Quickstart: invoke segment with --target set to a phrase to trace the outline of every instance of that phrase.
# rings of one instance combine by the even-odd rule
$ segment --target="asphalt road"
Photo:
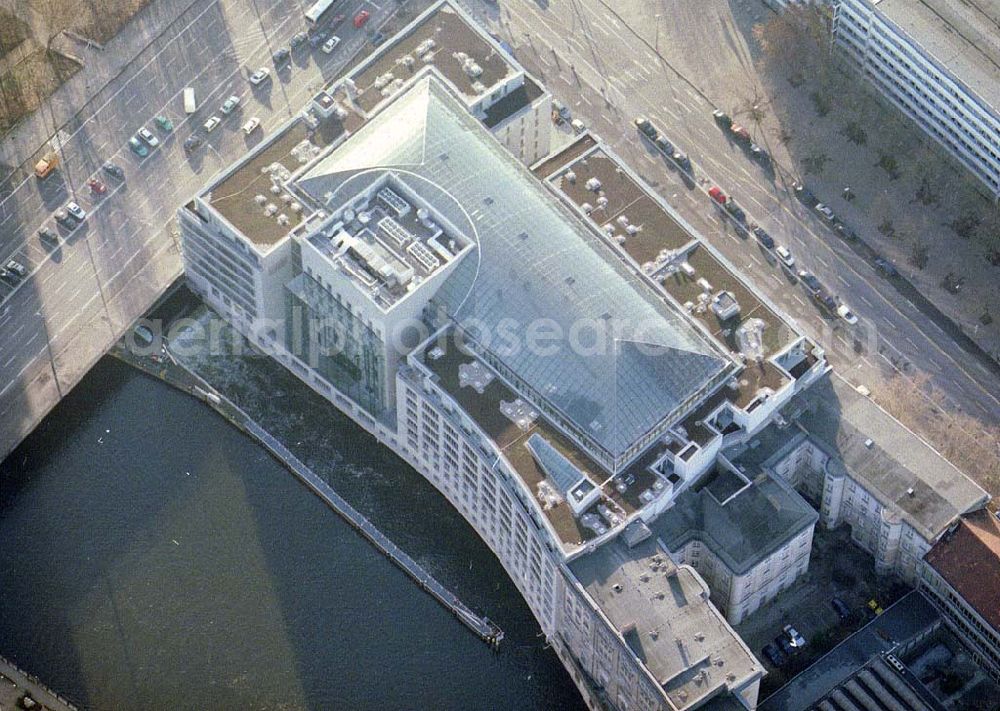
[[[993,424],[1000,419],[1000,380],[887,283],[816,214],[793,197],[788,182],[752,162],[740,147],[728,140],[713,120],[710,94],[729,95],[752,77],[747,50],[726,8],[699,5],[698,17],[685,19],[669,16],[678,29],[671,38],[663,36],[650,47],[621,18],[640,23],[651,4],[638,0],[607,4],[599,0],[511,0],[497,7],[474,0],[464,0],[463,5],[516,48],[517,55],[554,93],[661,192],[674,206],[804,330],[825,345],[834,366],[852,382],[875,390],[896,372],[909,376],[920,370],[960,409]],[[752,219],[792,251],[800,267],[811,271],[861,317],[862,323],[854,328],[820,313],[802,287],[786,277],[769,254],[713,207],[705,192],[713,183],[736,198]],[[650,118],[694,163],[695,186],[685,185],[675,167],[640,137],[632,122],[639,114]],[[861,352],[855,350],[855,337],[861,339]]]
[[[343,41],[330,56],[306,46],[293,51],[291,63],[279,71],[272,65],[271,53],[304,28],[304,3],[297,0],[216,0],[193,3],[110,84],[99,91],[61,132],[61,168],[46,179],[26,178],[0,205],[0,266],[15,258],[30,274],[20,281],[0,281],[0,457],[6,454],[137,318],[143,314],[182,270],[179,245],[169,226],[179,205],[272,129],[304,107],[309,96],[342,69],[397,7],[391,0],[350,0],[338,10],[348,18],[336,31]],[[51,213],[73,199],[89,212],[86,221],[71,231],[53,221]],[[241,107],[208,136],[201,126],[231,94],[241,96]],[[130,151],[126,142],[143,125],[162,142],[143,158]],[[252,91],[246,77],[262,65],[272,68],[272,81]],[[191,117],[183,113],[182,90],[194,86],[199,107]],[[184,139],[196,131],[206,138],[205,144],[188,155],[183,148]],[[350,18],[364,7],[372,16],[364,30],[355,30]],[[126,171],[122,182],[104,173],[100,167],[110,160]],[[251,136],[245,136],[240,127],[250,116],[260,117],[262,126]],[[59,234],[58,244],[44,242],[36,231],[44,225]],[[160,114],[173,121],[174,130],[166,133],[152,122]],[[98,196],[86,184],[97,176],[109,189]]]

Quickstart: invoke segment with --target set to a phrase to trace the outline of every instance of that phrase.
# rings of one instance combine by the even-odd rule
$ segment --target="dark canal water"
[[[274,390],[260,400],[304,407],[300,457],[323,472],[339,492],[471,606],[497,620],[507,635],[498,652],[491,651],[258,447],[201,404],[106,357],[0,468],[0,651],[85,709],[577,709],[583,705],[554,653],[545,647],[533,618],[498,563],[456,512],[418,475],[323,402],[275,371],[258,376]]]

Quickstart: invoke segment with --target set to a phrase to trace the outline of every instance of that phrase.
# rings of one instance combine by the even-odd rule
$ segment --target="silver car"
[[[137,135],[152,148],[154,148],[158,146],[160,142],[156,136],[145,127],[141,127],[137,132]]]
[[[87,212],[75,202],[69,202],[66,206],[66,211],[77,220],[81,222],[85,220],[87,216]]]

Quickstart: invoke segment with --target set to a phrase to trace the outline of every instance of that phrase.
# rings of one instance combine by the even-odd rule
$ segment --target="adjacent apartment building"
[[[832,376],[801,394],[782,413],[787,425],[772,424],[755,437],[725,454],[742,465],[761,467],[788,482],[818,510],[820,524],[830,529],[843,524],[850,526],[853,542],[873,556],[879,574],[892,574],[916,586],[926,554],[964,514],[984,509],[990,496],[922,440],[841,379]]]
[[[973,173],[995,200],[1000,200],[1000,0],[982,0],[972,3],[949,0],[834,0],[833,40],[835,44],[869,81],[889,100]]]

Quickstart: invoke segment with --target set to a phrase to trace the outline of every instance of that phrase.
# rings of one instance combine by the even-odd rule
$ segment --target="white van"
[[[197,109],[194,90],[191,86],[183,89],[183,97],[184,109],[187,114],[193,114]]]

